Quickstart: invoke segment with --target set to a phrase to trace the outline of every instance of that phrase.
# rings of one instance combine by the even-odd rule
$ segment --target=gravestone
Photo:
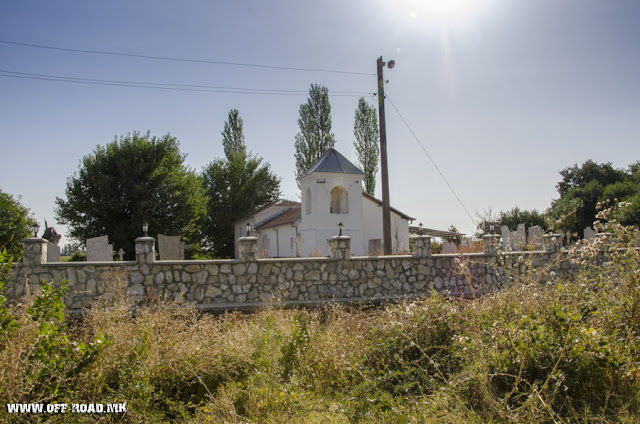
[[[536,225],[529,228],[529,232],[528,237],[529,235],[528,244],[536,250],[543,250],[543,237],[544,233],[542,227]]]
[[[457,246],[455,243],[447,241],[448,240],[443,240],[442,245],[442,253],[456,253],[457,251]]]
[[[513,242],[513,235],[512,233],[506,225],[502,225],[501,228],[501,235],[502,237],[501,246],[503,250],[509,251],[513,250],[514,247]]]
[[[47,262],[60,262],[61,253],[61,249],[58,245],[51,242],[49,242],[47,246]]]
[[[526,233],[525,224],[518,224],[517,230],[513,236],[513,249],[517,251],[525,250],[526,244]]]
[[[92,238],[86,240],[87,254],[87,262],[108,262],[113,261],[113,245],[108,243],[108,236],[101,236]]]
[[[594,240],[596,237],[597,232],[590,227],[588,225],[584,230],[584,239],[587,240]]]
[[[158,233],[158,240],[159,260],[184,260],[184,243],[180,241],[180,236],[166,236]]]
[[[117,253],[119,258],[119,261],[123,261],[124,260],[124,256],[125,252],[122,248],[120,248]]]

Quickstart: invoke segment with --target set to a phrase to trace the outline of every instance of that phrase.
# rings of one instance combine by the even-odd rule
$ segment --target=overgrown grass
[[[619,228],[618,250],[612,249],[601,266],[595,257],[602,255],[600,241],[569,254],[584,270],[575,278],[566,281],[554,276],[542,283],[535,273],[518,271],[511,287],[470,301],[436,294],[422,300],[375,307],[348,307],[335,305],[313,310],[268,309],[251,315],[227,314],[220,316],[200,314],[190,309],[167,307],[140,309],[132,319],[132,305],[125,295],[125,276],[112,274],[110,295],[96,304],[82,319],[69,320],[60,304],[65,285],[43,284],[42,294],[10,307],[1,302],[2,332],[0,342],[0,403],[26,402],[95,403],[127,402],[127,414],[8,415],[3,407],[1,422],[63,422],[334,423],[522,423],[609,423],[640,422],[640,262],[630,229]]]

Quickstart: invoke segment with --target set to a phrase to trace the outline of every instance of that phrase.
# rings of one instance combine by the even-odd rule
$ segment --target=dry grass
[[[607,260],[596,266],[601,246],[594,243],[570,253],[571,259],[582,266],[583,273],[569,280],[517,259],[511,270],[513,284],[502,291],[471,300],[434,295],[422,300],[375,307],[348,307],[335,305],[313,310],[285,310],[274,307],[250,315],[232,314],[213,316],[168,304],[139,309],[132,318],[132,304],[125,294],[126,277],[112,274],[109,292],[80,322],[59,321],[54,317],[34,319],[33,308],[42,312],[56,303],[36,306],[34,298],[9,309],[17,324],[13,329],[3,326],[0,344],[0,397],[2,402],[128,402],[126,415],[11,416],[1,411],[0,420],[10,422],[160,422],[230,423],[457,423],[461,422],[532,423],[630,423],[640,421],[640,259],[628,243],[625,250],[611,250]],[[62,332],[44,345],[48,333],[44,321]]]

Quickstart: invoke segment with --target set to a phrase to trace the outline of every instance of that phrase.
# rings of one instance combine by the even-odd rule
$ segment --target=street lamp
[[[245,225],[246,229],[246,237],[249,237],[250,235],[251,230],[251,226],[250,222],[247,222],[246,227]]]
[[[339,236],[342,236],[343,235],[342,231],[343,229],[343,225],[341,221],[338,225],[339,229]]]
[[[37,237],[37,234],[39,230],[40,226],[38,222],[36,221],[35,221],[32,227],[34,232],[34,237]]]
[[[145,220],[142,225],[143,233],[143,237],[148,237],[148,224],[146,220]]]
[[[422,236],[423,232],[423,225],[421,221],[419,224],[419,235]]]

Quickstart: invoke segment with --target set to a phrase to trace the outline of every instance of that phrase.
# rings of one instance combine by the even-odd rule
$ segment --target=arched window
[[[331,196],[330,213],[335,214],[344,214],[348,213],[348,193],[343,187],[337,186],[332,189],[330,193]]]
[[[306,202],[305,210],[306,214],[311,214],[311,193],[309,188],[308,187],[306,191],[306,195],[305,204]]]

